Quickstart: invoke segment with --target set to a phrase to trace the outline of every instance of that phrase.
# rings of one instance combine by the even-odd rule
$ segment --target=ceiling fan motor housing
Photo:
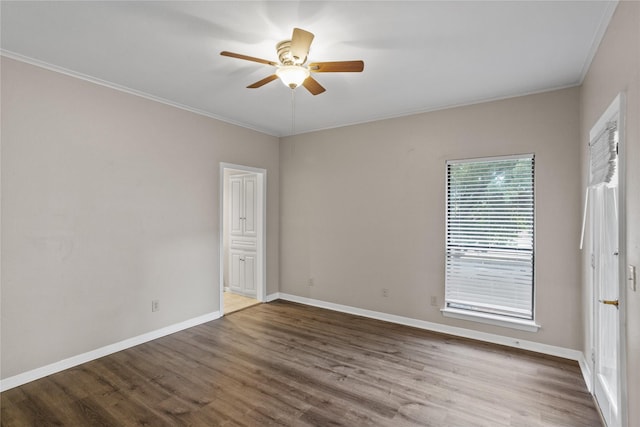
[[[305,63],[307,57],[301,58],[295,57],[291,52],[291,40],[284,40],[276,45],[277,52],[280,63],[284,65],[301,65]]]

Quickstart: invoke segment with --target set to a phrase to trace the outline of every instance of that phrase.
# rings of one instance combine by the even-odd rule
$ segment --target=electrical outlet
[[[159,311],[159,300],[152,300],[151,308],[152,312],[156,312]]]
[[[385,288],[383,288],[382,291],[382,297],[388,297],[389,295],[389,289]]]
[[[430,299],[430,305],[433,306],[437,307],[438,305],[438,300],[437,296],[431,296]]]
[[[308,285],[309,287],[313,287],[315,284],[314,278],[309,278],[308,281]]]

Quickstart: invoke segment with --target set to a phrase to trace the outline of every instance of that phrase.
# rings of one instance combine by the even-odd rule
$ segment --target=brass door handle
[[[619,305],[619,301],[617,300],[599,300],[599,302],[600,302],[607,305],[614,305],[617,309]]]

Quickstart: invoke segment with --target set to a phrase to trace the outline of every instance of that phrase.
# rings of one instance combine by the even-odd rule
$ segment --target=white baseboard
[[[271,302],[273,301],[281,298],[279,292],[275,292],[277,293],[273,293],[266,296],[265,302]]]
[[[555,346],[493,334],[431,322],[349,306],[283,293],[279,293],[279,298],[284,300],[356,315],[437,332],[511,347],[518,348],[581,362],[584,358],[582,351]]]
[[[591,367],[583,353],[582,356],[578,361],[585,383],[589,392],[593,394],[593,379],[591,369]]]
[[[482,332],[390,314],[308,298],[277,292],[266,296],[265,302],[271,302],[279,299],[370,318],[471,339],[518,348],[577,361],[581,369],[588,390],[592,392],[591,370],[583,353],[576,350]],[[207,322],[221,318],[221,312],[217,311],[191,319],[109,345],[66,359],[7,378],[0,381],[0,392],[4,391],[113,353]]]
[[[221,318],[220,311],[216,311],[175,324],[109,345],[81,354],[38,368],[1,380],[0,381],[0,392],[4,391],[70,368],[131,347],[204,323]]]

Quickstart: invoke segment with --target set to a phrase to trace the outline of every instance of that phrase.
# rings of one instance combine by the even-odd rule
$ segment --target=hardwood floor
[[[600,419],[575,362],[463,339],[369,319],[286,302],[276,301],[242,310],[214,321],[102,358],[1,393],[1,426],[34,426],[57,425],[82,426],[171,426],[182,425],[205,426],[339,426],[602,426]]]

